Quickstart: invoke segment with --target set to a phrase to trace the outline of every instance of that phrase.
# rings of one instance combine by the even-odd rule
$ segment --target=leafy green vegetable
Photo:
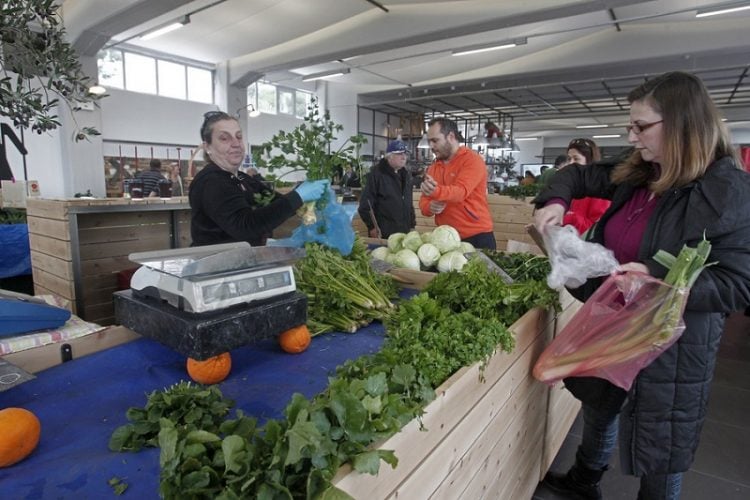
[[[111,451],[137,451],[144,447],[157,447],[160,423],[164,418],[185,429],[201,429],[210,431],[218,429],[234,402],[224,398],[217,386],[205,387],[194,385],[189,382],[182,381],[163,391],[155,391],[148,395],[145,408],[130,408],[125,415],[131,423],[121,426],[114,431],[108,444]]]
[[[113,488],[114,493],[119,496],[123,494],[128,487],[128,484],[123,481],[117,477],[112,477],[108,482],[109,486]]]
[[[534,281],[545,282],[547,277],[551,271],[551,266],[547,257],[524,252],[510,253],[483,249],[482,251],[501,268],[512,277],[514,281]]]

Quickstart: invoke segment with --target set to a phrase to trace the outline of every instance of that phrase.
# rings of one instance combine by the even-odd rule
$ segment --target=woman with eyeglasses
[[[248,241],[252,246],[263,245],[273,230],[295,214],[296,210],[305,202],[318,200],[328,188],[328,180],[304,182],[293,191],[282,195],[271,190],[258,178],[244,174],[240,170],[245,154],[245,144],[238,120],[227,113],[216,111],[206,113],[200,131],[203,151],[208,163],[193,179],[189,188],[189,200],[192,211],[191,227],[192,245],[198,246],[243,241]]]
[[[583,434],[573,467],[565,474],[548,473],[544,481],[552,489],[569,494],[570,498],[602,499],[599,481],[606,470],[619,433],[622,472],[640,477],[639,499],[679,499],[683,473],[692,466],[706,412],[707,401],[725,316],[750,305],[750,175],[743,171],[717,109],[700,79],[688,73],[671,72],[649,80],[629,93],[628,99],[631,105],[628,138],[634,149],[623,162],[599,162],[589,166],[571,165],[555,174],[549,187],[536,198],[535,224],[541,232],[548,224],[560,224],[570,200],[586,196],[609,198],[613,203],[595,227],[590,239],[612,250],[620,263],[619,271],[636,271],[663,279],[668,271],[652,258],[660,248],[676,256],[684,244],[693,247],[706,236],[713,247],[707,261],[714,264],[704,270],[691,289],[683,317],[686,327],[680,339],[638,374],[629,393],[600,378],[574,377],[565,379],[566,386],[583,404]],[[585,301],[603,280],[591,280],[572,293]]]
[[[596,223],[610,205],[610,201],[605,199],[594,197],[588,197],[580,199],[575,199],[571,201],[570,206],[563,219],[563,225],[571,225],[575,227],[579,234],[583,234],[592,226]],[[571,141],[568,146],[567,151],[567,162],[563,166],[572,164],[585,165],[601,160],[601,156],[599,148],[592,139],[580,138]]]

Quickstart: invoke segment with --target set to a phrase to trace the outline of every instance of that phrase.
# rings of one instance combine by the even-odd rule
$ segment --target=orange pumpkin
[[[10,466],[26,458],[36,447],[40,437],[41,425],[37,417],[31,412],[22,408],[7,408],[0,411],[0,467]]]
[[[224,380],[229,374],[231,370],[231,357],[229,351],[202,361],[199,361],[192,358],[188,358],[187,363],[187,372],[194,381],[206,385],[215,384]]]
[[[311,342],[311,335],[307,326],[304,324],[290,329],[282,333],[279,337],[279,344],[284,351],[290,353],[301,353],[307,349]]]

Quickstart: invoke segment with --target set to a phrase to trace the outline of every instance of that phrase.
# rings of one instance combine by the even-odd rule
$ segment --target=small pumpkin
[[[6,467],[14,464],[26,458],[36,447],[40,439],[41,425],[39,419],[31,412],[25,409],[12,407],[0,410],[0,467]]]
[[[310,344],[312,336],[307,326],[304,324],[290,329],[279,335],[279,344],[284,351],[288,353],[300,353],[306,350]]]
[[[226,379],[231,370],[231,357],[229,351],[202,361],[196,360],[192,358],[188,358],[187,363],[187,371],[189,375],[194,381],[205,385],[216,384]]]

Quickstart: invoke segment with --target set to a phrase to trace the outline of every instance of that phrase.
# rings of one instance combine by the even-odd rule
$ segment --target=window
[[[188,91],[188,100],[211,104],[213,101],[213,91],[212,72],[208,70],[192,67],[187,67]]]
[[[98,68],[98,83],[102,85],[122,89],[124,88],[123,62],[123,55],[121,51],[109,49],[101,52],[97,60]]]
[[[312,94],[308,92],[297,90],[295,100],[295,117],[302,119],[306,117],[308,113],[308,108],[311,104],[312,100]]]
[[[127,50],[113,49],[99,51],[97,58],[99,84],[110,87],[180,99],[185,99],[209,104],[213,103],[213,70],[192,66],[189,62],[181,63],[144,55]]]
[[[161,60],[157,60],[158,76],[158,93],[162,96],[182,99],[186,99],[186,78],[185,65]]]
[[[276,107],[277,99],[276,86],[272,84],[257,82],[258,92],[258,110],[265,113],[273,114],[277,114],[277,105]]]
[[[156,94],[157,87],[156,84],[156,62],[154,58],[140,55],[134,53],[124,52],[125,72],[125,88],[132,91]]]
[[[279,109],[279,113],[293,115],[295,112],[295,95],[293,90],[279,89],[278,88]]]

